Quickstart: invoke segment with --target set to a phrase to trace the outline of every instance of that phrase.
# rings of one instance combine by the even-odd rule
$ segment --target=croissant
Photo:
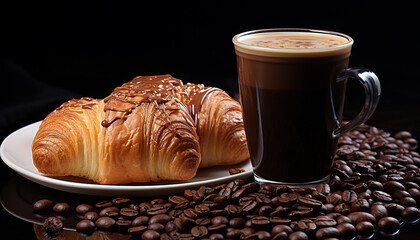
[[[234,164],[249,159],[240,105],[220,89],[191,84],[183,85],[182,81],[169,75],[158,76],[139,76],[117,88],[105,99],[95,99],[89,98],[73,99],[63,104],[47,116],[41,124],[32,144],[33,163],[39,172],[53,176],[73,175],[89,179],[101,184],[122,184],[138,182],[155,182],[163,180],[186,180],[194,177],[199,167]]]

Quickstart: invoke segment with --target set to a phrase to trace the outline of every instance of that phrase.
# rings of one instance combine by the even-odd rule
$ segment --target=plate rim
[[[241,173],[208,179],[190,182],[172,183],[165,184],[143,185],[139,186],[125,185],[100,184],[94,183],[83,183],[58,179],[39,174],[34,173],[20,166],[8,158],[7,148],[11,139],[23,131],[27,130],[29,128],[39,127],[42,121],[38,121],[22,127],[9,134],[2,142],[0,146],[0,156],[3,162],[10,168],[19,174],[28,179],[39,184],[49,187],[70,192],[80,192],[80,190],[112,191],[118,191],[122,192],[127,191],[134,191],[138,193],[152,191],[156,191],[164,189],[172,189],[187,188],[206,184],[209,185],[239,178],[245,178],[251,176],[253,172],[252,169]],[[54,188],[50,185],[56,186]]]

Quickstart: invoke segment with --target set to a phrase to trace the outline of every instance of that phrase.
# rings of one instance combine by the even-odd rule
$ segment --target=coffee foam
[[[303,49],[312,48],[320,48],[331,47],[344,44],[348,42],[348,40],[344,38],[333,35],[310,33],[301,33],[279,32],[273,33],[262,33],[244,36],[238,39],[242,43],[254,46],[273,48]]]
[[[318,57],[344,54],[342,53],[350,52],[353,41],[350,37],[346,38],[341,36],[325,33],[303,32],[267,32],[263,33],[259,33],[235,36],[233,40],[236,51],[242,52],[253,55],[277,57]]]

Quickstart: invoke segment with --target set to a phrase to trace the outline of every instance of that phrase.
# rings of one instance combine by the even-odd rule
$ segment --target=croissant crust
[[[101,184],[122,184],[138,182],[156,182],[162,180],[185,180],[194,177],[199,167],[234,164],[249,158],[244,131],[240,105],[232,99],[222,90],[193,84],[184,85],[180,80],[167,75],[137,77],[117,88],[106,99],[95,99],[89,98],[73,99],[63,104],[47,116],[41,124],[32,144],[33,165],[42,173],[54,176],[72,175],[87,178]]]

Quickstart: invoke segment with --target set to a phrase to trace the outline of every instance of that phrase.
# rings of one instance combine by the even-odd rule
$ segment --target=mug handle
[[[333,138],[338,137],[347,132],[353,129],[368,120],[374,112],[377,106],[381,93],[381,86],[379,80],[375,74],[371,70],[364,68],[357,67],[351,68],[345,70],[338,75],[336,81],[339,82],[343,81],[349,78],[358,80],[363,85],[365,92],[365,102],[363,107],[359,114],[345,125],[339,127],[333,131]]]

